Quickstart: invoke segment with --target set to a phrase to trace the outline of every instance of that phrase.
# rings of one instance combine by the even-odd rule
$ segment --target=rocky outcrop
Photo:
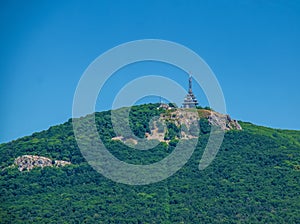
[[[70,165],[71,163],[67,161],[59,160],[55,160],[54,162],[54,166],[61,167],[66,165]]]
[[[217,126],[221,128],[221,129],[225,131],[232,130],[242,130],[242,128],[239,124],[237,120],[231,119],[230,115],[225,115],[211,110],[201,109],[197,111],[199,116],[195,115],[195,111],[191,110],[185,110],[179,109],[172,113],[169,120],[174,120],[175,124],[178,126],[184,124],[188,126],[192,125],[196,120],[197,123],[199,118],[206,118],[208,121],[210,125]]]
[[[28,171],[36,167],[41,167],[52,166],[59,167],[71,164],[70,162],[61,160],[52,160],[49,158],[40,156],[30,155],[22,155],[24,156],[20,156],[15,159],[14,164],[18,167],[19,171],[27,170]]]
[[[243,130],[237,120],[232,119],[229,115],[225,115],[211,110],[203,109],[177,109],[172,111],[168,111],[165,113],[161,114],[158,120],[154,121],[151,129],[151,133],[145,133],[145,138],[149,140],[157,140],[161,142],[169,143],[169,140],[165,140],[166,126],[162,125],[167,121],[173,123],[178,127],[181,127],[185,126],[189,130],[193,126],[197,126],[200,118],[208,119],[208,123],[212,126],[216,126],[220,128],[225,131],[234,130]],[[186,139],[193,139],[199,136],[190,131],[186,131],[182,128],[181,129],[181,138]],[[139,142],[132,138],[126,139],[122,136],[117,136],[111,139],[114,140],[118,140],[124,142],[124,143],[130,140],[135,145]]]
[[[225,131],[228,130],[242,130],[242,128],[239,124],[237,120],[231,119],[232,118],[228,115],[221,114],[213,111],[210,111],[209,115],[207,116],[208,122],[212,125],[220,127],[221,129]]]

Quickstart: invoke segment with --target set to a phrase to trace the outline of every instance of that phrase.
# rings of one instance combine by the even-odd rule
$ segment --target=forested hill
[[[75,140],[71,120],[61,125],[53,126],[47,130],[0,145],[0,166],[1,171],[0,186],[0,223],[300,223],[300,131],[280,130],[257,126],[244,122],[239,122],[243,130],[227,130],[223,143],[215,159],[206,169],[199,171],[198,166],[210,133],[210,124],[206,117],[202,117],[199,122],[201,131],[198,144],[192,156],[183,168],[169,178],[157,183],[141,186],[132,186],[113,182],[92,169],[82,156]],[[179,128],[171,123],[167,123],[164,141],[158,144],[155,148],[148,150],[138,150],[128,147],[121,141],[117,140],[110,119],[110,111],[96,113],[96,121],[98,130],[103,141],[112,154],[124,161],[135,164],[149,164],[161,160],[171,153],[176,146],[180,132]],[[148,104],[133,107],[130,113],[130,125],[133,131],[137,136],[142,137],[153,128],[149,122],[152,118],[169,112],[163,109],[157,109],[158,104]],[[64,161],[72,163],[64,166],[49,166],[34,168],[29,171],[19,171],[18,167],[13,165],[16,158],[25,155],[37,156],[27,158],[48,158],[53,161]]]

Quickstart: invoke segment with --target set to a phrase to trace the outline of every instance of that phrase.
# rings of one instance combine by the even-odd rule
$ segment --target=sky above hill
[[[0,142],[5,142],[46,129],[53,125],[65,122],[72,116],[72,106],[75,89],[84,71],[93,60],[106,51],[122,43],[142,39],[160,39],[172,41],[186,46],[202,57],[214,72],[224,93],[228,113],[233,118],[275,128],[290,129],[300,129],[300,121],[297,117],[300,113],[300,1],[294,1],[195,1],[155,1],[9,1],[0,3],[1,50],[0,57],[0,87],[1,115]],[[109,110],[115,94],[129,81],[143,74],[160,74],[173,79],[187,89],[187,74],[169,66],[158,63],[143,63],[124,69],[112,77],[103,89],[103,97],[97,101],[96,110]],[[207,101],[200,87],[195,84],[194,91],[201,105],[207,106]],[[156,102],[159,98],[152,97],[149,101]]]

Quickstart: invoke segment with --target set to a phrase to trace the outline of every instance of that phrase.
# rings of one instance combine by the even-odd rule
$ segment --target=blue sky
[[[228,112],[233,118],[275,128],[292,129],[300,129],[300,107],[299,103],[300,87],[300,1],[188,1],[163,1],[9,1],[0,3],[1,50],[0,71],[1,117],[0,142],[6,142],[38,131],[47,129],[51,126],[66,121],[71,117],[73,97],[78,81],[86,68],[95,58],[109,49],[125,42],[141,39],[161,39],[173,41],[186,46],[194,51],[206,61],[217,77],[224,93]],[[108,97],[96,106],[97,110],[105,110],[109,108],[113,94],[132,77],[124,69],[122,78],[112,78],[106,89]],[[159,65],[133,67],[137,76],[141,72],[149,71],[170,72],[166,67]],[[187,85],[185,75],[175,71],[176,79],[183,87]],[[195,92],[202,105],[207,103],[200,89],[196,85]]]

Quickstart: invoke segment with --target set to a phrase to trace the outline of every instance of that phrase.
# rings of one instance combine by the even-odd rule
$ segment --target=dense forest
[[[0,184],[0,223],[300,223],[300,131],[279,130],[263,127],[240,121],[243,130],[233,130],[227,131],[222,145],[214,161],[206,169],[199,171],[198,166],[209,136],[210,126],[206,119],[200,119],[200,135],[197,146],[192,156],[182,169],[169,178],[157,183],[141,186],[134,186],[117,183],[110,180],[98,173],[89,165],[81,154],[75,140],[72,125],[71,118],[68,122],[28,136],[0,145],[0,167],[1,171]],[[173,151],[176,145],[179,129],[171,124],[167,125],[169,144],[162,142],[152,149],[148,150],[135,150],[125,145],[120,141],[111,140],[115,135],[111,122],[111,111],[95,113],[97,127],[102,140],[113,155],[126,162],[140,164],[149,164],[162,159]],[[162,109],[157,109],[158,104],[149,104],[132,107],[130,113],[130,125],[134,133],[140,137],[150,130],[149,122],[151,118],[167,112]],[[38,155],[60,160],[69,161],[73,164],[62,167],[53,167],[37,168],[27,171],[20,172],[17,168],[12,166],[15,158],[22,155]]]

